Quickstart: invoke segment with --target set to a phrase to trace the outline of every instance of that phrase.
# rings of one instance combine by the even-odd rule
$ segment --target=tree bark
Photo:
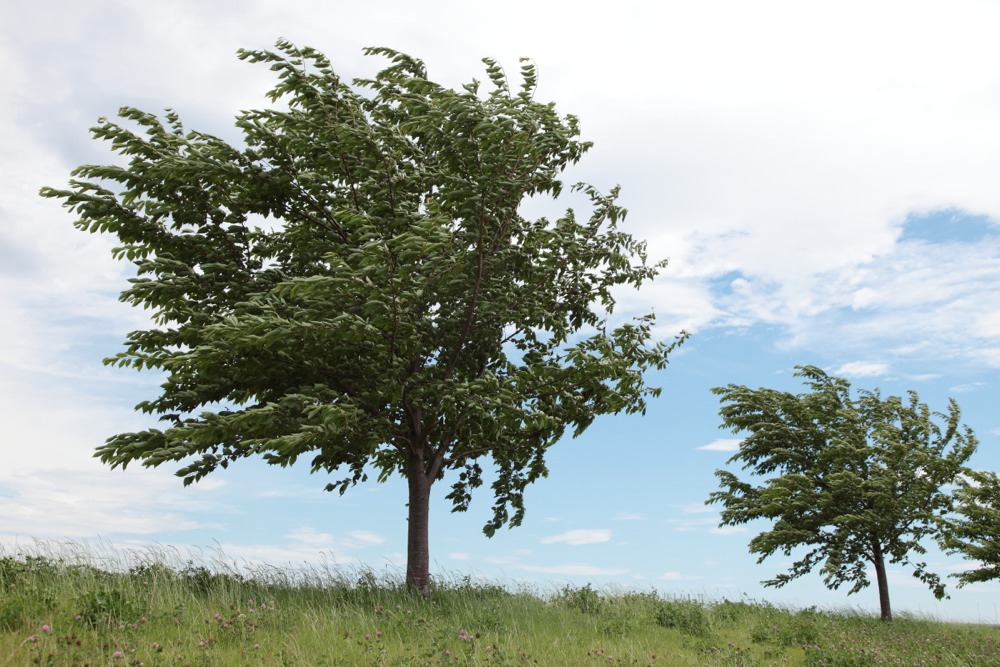
[[[407,468],[408,490],[409,488],[406,585],[409,590],[427,599],[430,595],[429,554],[429,495],[431,482],[424,469],[424,457],[411,451],[408,455]]]
[[[892,617],[884,557],[880,544],[876,542],[873,545],[873,562],[875,566],[881,614],[881,620],[887,622],[892,621]]]

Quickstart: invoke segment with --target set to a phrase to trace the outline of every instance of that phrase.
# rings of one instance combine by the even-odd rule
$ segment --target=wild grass
[[[1000,631],[988,627],[947,624],[919,618],[902,618],[889,625],[857,613],[785,610],[762,602],[665,598],[653,592],[604,591],[588,586],[543,592],[460,578],[437,581],[430,601],[411,596],[396,576],[362,569],[315,567],[292,570],[184,560],[168,550],[116,552],[75,545],[0,553],[0,667],[38,665],[86,667],[135,665],[164,666],[501,665],[597,665],[866,667],[870,665],[946,665],[976,667],[1000,664]]]

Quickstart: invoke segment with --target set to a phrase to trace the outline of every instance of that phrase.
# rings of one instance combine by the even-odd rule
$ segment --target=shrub
[[[572,609],[575,609],[586,614],[598,614],[602,609],[604,602],[599,593],[593,589],[589,583],[581,588],[573,588],[569,586],[564,587],[557,596],[557,600],[562,604]]]
[[[52,561],[44,556],[24,555],[17,558],[6,556],[0,557],[0,584],[5,589],[15,586],[31,577],[40,577],[44,579],[52,579],[60,570],[60,564]]]
[[[697,637],[704,637],[711,634],[711,617],[705,606],[692,600],[662,601],[656,615],[656,620],[659,625],[666,628],[676,629],[685,634]]]
[[[108,624],[133,620],[139,617],[141,613],[135,603],[124,593],[120,590],[114,589],[89,591],[80,596],[77,601],[78,615],[82,621],[93,627],[103,624]]]
[[[713,620],[723,623],[735,623],[750,618],[759,618],[764,615],[771,615],[775,610],[769,605],[761,603],[751,603],[743,601],[733,601],[725,599],[711,606],[711,615]]]

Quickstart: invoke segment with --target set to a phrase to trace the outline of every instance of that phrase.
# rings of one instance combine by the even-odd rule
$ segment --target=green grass
[[[0,555],[0,667],[36,665],[70,666],[137,665],[159,666],[508,665],[597,665],[866,667],[870,665],[947,665],[977,667],[1000,664],[1000,632],[989,627],[948,624],[920,618],[901,618],[889,625],[861,614],[787,610],[752,601],[668,599],[651,592],[609,592],[586,586],[545,593],[462,579],[438,581],[430,602],[409,595],[398,579],[366,570],[325,567],[287,571],[269,568],[235,570],[216,561],[209,564],[184,561],[165,552],[99,555],[94,549],[73,546]]]

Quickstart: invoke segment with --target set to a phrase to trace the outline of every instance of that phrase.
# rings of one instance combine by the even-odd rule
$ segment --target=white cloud
[[[628,573],[628,569],[624,568],[604,568],[586,564],[566,564],[564,565],[547,566],[535,565],[520,565],[519,569],[530,572],[571,576],[620,576]]]
[[[719,522],[719,516],[716,512],[712,514],[714,515],[701,518],[675,519],[669,519],[665,522],[679,532],[701,532],[714,530]]]
[[[667,581],[690,581],[702,579],[700,576],[686,575],[675,571],[667,571],[656,578]]]
[[[316,549],[328,549],[332,548],[345,549],[360,549],[384,543],[386,541],[384,537],[369,531],[357,530],[347,532],[345,537],[338,538],[331,534],[318,532],[315,528],[307,526],[290,531],[286,536],[289,540],[303,548]]]
[[[228,485],[228,482],[218,477],[208,477],[198,481],[198,482],[194,488],[200,491],[213,491],[224,487]]]
[[[93,474],[51,467],[44,475],[33,474],[20,477],[16,483],[4,483],[12,495],[0,497],[0,513],[5,517],[4,530],[9,533],[49,539],[82,539],[102,535],[149,535],[163,531],[166,525],[173,531],[185,531],[203,528],[220,528],[218,523],[198,519],[195,510],[199,502],[190,495],[185,498],[176,494],[177,480],[160,474],[132,475],[128,481],[113,482],[113,473],[97,470]]]
[[[727,439],[717,439],[705,445],[698,447],[697,450],[704,451],[733,452],[738,451],[743,440],[741,439]]]
[[[966,393],[976,391],[988,385],[984,382],[973,382],[949,387],[949,391],[953,393]]]
[[[702,503],[692,504],[686,505],[681,508],[685,514],[694,514],[717,513],[715,509]]]
[[[369,559],[363,559],[352,553],[385,542],[382,536],[366,531],[351,531],[341,538],[331,533],[317,531],[313,526],[301,526],[287,532],[279,545],[271,544],[245,544],[230,542],[221,543],[218,548],[226,557],[244,561],[256,565],[265,564],[278,566],[287,563],[295,563],[349,565],[372,561]]]
[[[816,310],[810,317],[783,320],[794,345],[824,349],[844,354],[878,354],[883,359],[855,363],[871,365],[870,374],[885,374],[890,364],[897,367],[906,362],[934,360],[951,365],[958,361],[973,365],[1000,368],[1000,336],[993,326],[996,315],[987,305],[1000,301],[1000,268],[995,259],[1000,251],[1000,236],[994,234],[972,241],[929,241],[902,238],[873,260],[841,271],[817,276],[818,282],[813,291]],[[883,296],[863,313],[853,312],[841,295],[847,290],[871,285]],[[878,370],[878,364],[885,364],[885,370]]]
[[[541,540],[541,544],[546,544],[565,543],[571,545],[580,545],[605,542],[610,541],[612,532],[606,529],[578,529],[564,532],[564,533],[546,537]]]
[[[312,549],[320,549],[332,547],[335,542],[333,535],[326,533],[320,533],[314,528],[308,526],[295,529],[286,534],[286,538],[300,547]]]
[[[368,531],[356,530],[348,533],[349,537],[354,541],[362,545],[367,546],[375,545],[384,543],[387,540],[382,536]]]
[[[875,362],[856,361],[845,363],[832,372],[836,375],[842,375],[850,377],[868,377],[881,376],[887,374],[889,370],[889,365],[882,362]]]
[[[453,553],[449,553],[447,556],[449,559],[461,561],[469,560],[471,556],[467,553],[461,552],[455,552]]]
[[[146,535],[168,530],[183,531],[220,526],[201,517],[210,509],[225,515],[229,506],[212,497],[225,483],[213,480],[184,489],[179,479],[166,469],[146,469],[134,464],[126,470],[112,470],[93,457],[94,449],[113,433],[146,427],[149,421],[99,397],[109,386],[98,381],[73,391],[73,385],[48,375],[37,376],[7,366],[0,377],[0,404],[3,415],[5,447],[0,472],[0,512],[5,518],[4,531],[43,538],[84,538],[97,536]],[[100,391],[86,391],[96,385]]]
[[[863,287],[853,292],[851,299],[851,305],[852,309],[859,310],[867,307],[879,301],[880,295],[878,291],[870,287]]]
[[[218,544],[218,551],[233,562],[246,564],[252,567],[267,566],[281,567],[287,564],[308,564],[315,565],[330,564],[336,566],[362,564],[359,559],[336,548],[331,544],[320,549],[316,544],[293,541],[282,545],[267,543],[247,544],[224,542]]]

